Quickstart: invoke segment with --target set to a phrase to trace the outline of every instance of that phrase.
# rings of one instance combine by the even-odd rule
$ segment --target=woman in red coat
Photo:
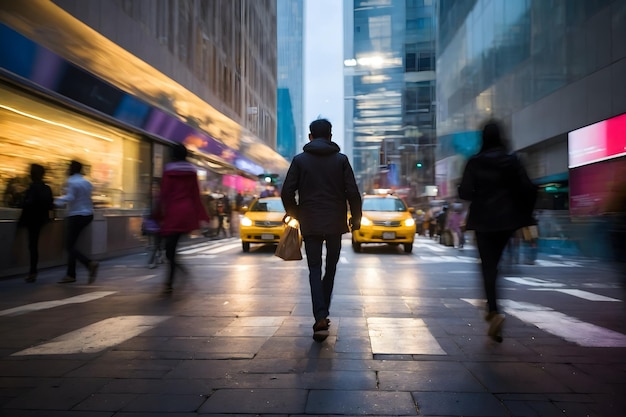
[[[165,292],[171,292],[177,265],[175,257],[177,246],[181,236],[201,227],[203,222],[209,222],[209,218],[201,201],[196,169],[194,165],[186,161],[187,150],[183,144],[175,144],[171,150],[172,161],[165,166],[161,185],[160,204],[161,211],[160,216],[161,233],[165,240],[165,246],[166,256],[169,262],[169,270],[168,279],[165,285]]]

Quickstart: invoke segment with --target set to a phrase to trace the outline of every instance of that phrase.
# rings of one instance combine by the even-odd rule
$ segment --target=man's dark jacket
[[[357,186],[352,168],[346,155],[342,154],[338,145],[324,138],[315,138],[303,147],[303,152],[294,157],[283,184],[281,198],[288,214],[298,219],[303,236],[316,235],[342,234],[349,231],[347,220],[347,201],[349,205],[352,216],[360,224],[361,214],[361,197]]]
[[[503,147],[497,147],[476,154],[468,160],[458,191],[460,198],[471,202],[466,223],[466,229],[482,232],[504,231],[516,230],[522,227],[534,224],[533,213],[537,190],[535,185],[530,180],[523,166],[516,155],[507,153]]]

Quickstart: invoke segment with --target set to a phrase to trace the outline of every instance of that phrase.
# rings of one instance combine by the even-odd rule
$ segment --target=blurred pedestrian
[[[492,120],[484,124],[482,131],[482,146],[479,152],[468,160],[458,190],[460,199],[471,201],[466,224],[467,230],[474,230],[481,263],[483,282],[487,300],[487,313],[485,318],[489,322],[488,335],[498,342],[502,341],[501,330],[505,316],[499,312],[497,302],[496,281],[498,273],[498,265],[506,244],[517,229],[534,224],[532,215],[536,198],[536,187],[530,180],[524,167],[516,155],[507,151],[499,122]]]
[[[68,253],[68,258],[67,271],[66,276],[58,283],[71,283],[76,281],[76,265],[78,259],[89,271],[88,283],[93,283],[96,279],[99,263],[92,260],[81,252],[77,247],[78,240],[82,232],[93,220],[93,205],[92,196],[93,186],[82,174],[83,165],[79,161],[71,160],[68,171],[69,177],[67,181],[65,190],[66,194],[55,199],[55,206],[67,206],[67,213],[66,222],[67,226],[66,243],[66,249]]]
[[[342,234],[349,231],[347,220],[347,202],[350,206],[352,231],[359,230],[362,215],[361,199],[352,168],[346,155],[342,154],[338,145],[332,141],[332,125],[327,119],[317,119],[310,124],[309,143],[303,147],[303,152],[295,156],[292,161],[283,184],[281,197],[288,216],[294,217],[299,221],[307,258],[313,313],[315,321],[313,328],[315,341],[321,342],[327,338],[330,320],[328,319],[337,264],[340,256]],[[322,253],[324,242],[326,246],[326,265],[322,276]]]
[[[148,236],[150,243],[150,250],[148,262],[148,267],[152,269],[156,268],[158,264],[163,263],[162,252],[163,238],[162,240],[160,226],[157,219],[160,208],[160,179],[154,179],[152,183],[151,196],[152,197],[151,210],[149,216],[144,221],[144,225],[148,226],[144,228],[144,233]]]
[[[30,264],[29,273],[26,278],[26,282],[35,282],[37,277],[38,270],[39,250],[38,248],[40,232],[44,225],[50,221],[50,212],[54,207],[54,202],[51,189],[43,180],[45,174],[45,170],[43,166],[38,164],[31,164],[30,171],[31,184],[25,192],[22,204],[22,211],[17,225],[26,227],[28,234],[28,246],[30,258]]]
[[[184,145],[177,143],[171,149],[171,157],[172,161],[165,166],[161,184],[161,198],[160,211],[157,215],[160,221],[160,227],[161,233],[165,240],[166,257],[169,262],[169,269],[164,289],[165,294],[172,292],[176,268],[180,268],[176,259],[176,251],[181,236],[199,228],[209,221],[209,217],[202,202],[198,182],[196,167],[186,160],[188,152]]]
[[[456,248],[463,248],[464,242],[463,234],[461,228],[464,221],[463,206],[460,204],[453,204],[452,209],[448,215],[447,228],[451,232],[453,241],[452,246]]]

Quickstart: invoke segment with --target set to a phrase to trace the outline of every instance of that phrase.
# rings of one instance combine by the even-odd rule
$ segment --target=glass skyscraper
[[[388,0],[346,0],[344,4],[345,36],[344,50],[345,60],[345,112],[346,140],[351,142],[355,173],[362,192],[392,189],[411,200],[416,200],[424,196],[428,185],[433,185],[434,162],[432,148],[435,125],[434,108],[435,94],[434,68],[435,36],[434,8],[431,0],[392,1]]]
[[[304,144],[303,101],[303,35],[304,23],[303,19],[304,9],[303,0],[277,0],[277,51],[278,67],[277,82],[278,86],[277,105],[277,151],[284,157],[289,160],[301,149]]]

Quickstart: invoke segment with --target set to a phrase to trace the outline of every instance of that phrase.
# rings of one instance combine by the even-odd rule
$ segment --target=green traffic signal
[[[417,168],[422,168],[423,166],[424,165],[420,162],[417,162],[416,165]]]

